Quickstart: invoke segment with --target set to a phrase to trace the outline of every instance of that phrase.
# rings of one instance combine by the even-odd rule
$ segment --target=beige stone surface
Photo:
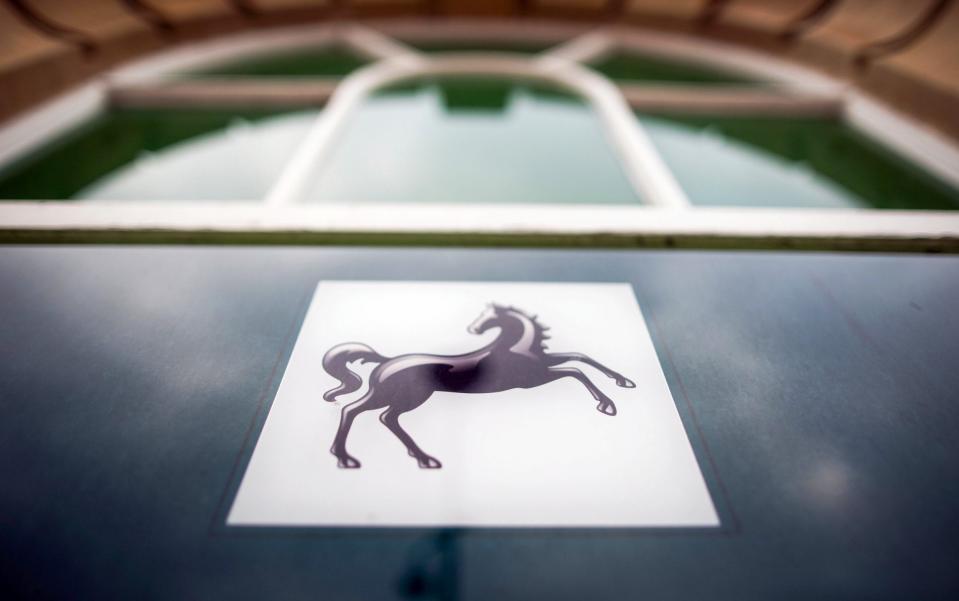
[[[5,3],[0,3],[0,91],[0,122],[20,111],[31,109],[41,100],[61,91],[71,84],[80,80],[85,75],[84,62],[78,48],[43,35],[23,22]]]
[[[938,21],[919,39],[902,51],[879,59],[871,64],[859,80],[867,90],[891,102],[900,109],[912,114],[955,139],[959,139],[959,4],[953,3]]]
[[[829,14],[799,40],[794,52],[799,59],[840,74],[853,68],[856,55],[870,45],[886,41],[908,32],[928,14],[937,0],[843,0]]]

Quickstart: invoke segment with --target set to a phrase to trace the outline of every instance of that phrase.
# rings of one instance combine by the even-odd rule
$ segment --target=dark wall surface
[[[710,599],[952,599],[959,590],[959,257],[727,252],[147,247],[7,247],[0,248],[0,596],[6,598],[135,599],[391,599],[395,598]],[[276,389],[312,291],[319,279],[632,282],[664,370],[724,526],[717,530],[327,529],[227,528],[224,517]]]

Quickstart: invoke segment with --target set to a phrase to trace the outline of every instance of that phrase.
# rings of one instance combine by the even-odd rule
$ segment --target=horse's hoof
[[[621,378],[616,381],[616,383],[619,387],[628,388],[635,388],[635,383],[627,378]]]
[[[618,413],[617,412],[615,405],[611,403],[600,403],[597,407],[598,411],[607,415],[614,416]]]
[[[343,456],[338,458],[338,468],[351,469],[360,468],[361,466],[360,462],[356,459],[350,456]]]
[[[417,461],[420,468],[429,469],[438,469],[442,467],[442,464],[436,459],[427,455],[422,457],[418,457]]]

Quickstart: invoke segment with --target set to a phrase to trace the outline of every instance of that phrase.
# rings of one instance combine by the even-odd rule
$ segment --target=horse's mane
[[[530,320],[534,327],[534,340],[531,347],[543,351],[548,350],[545,343],[550,337],[546,332],[551,329],[540,322],[539,323],[537,315],[532,315],[521,309],[514,306],[499,306],[499,308],[505,311],[512,311],[521,315]]]

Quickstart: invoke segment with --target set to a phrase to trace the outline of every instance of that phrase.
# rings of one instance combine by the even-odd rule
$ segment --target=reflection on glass
[[[398,202],[441,203],[635,203],[639,202],[604,137],[599,121],[589,106],[575,96],[551,88],[503,78],[452,77],[439,79],[419,80],[381,90],[366,101],[353,116],[334,148],[320,165],[306,191],[305,200],[359,203]]]
[[[263,197],[306,132],[316,113],[312,111],[281,114],[261,112],[243,113],[195,110],[185,111],[131,111],[111,112],[19,162],[0,176],[0,199],[132,200],[257,200]]]
[[[405,599],[431,599],[451,601],[457,599],[460,582],[461,559],[458,552],[459,534],[457,530],[443,529],[414,543],[410,549],[408,564],[402,571],[396,588],[399,596]]]
[[[240,59],[194,71],[186,75],[197,78],[210,77],[342,77],[370,62],[346,46],[334,45],[286,51]]]
[[[848,465],[834,457],[820,459],[818,463],[814,464],[802,481],[803,491],[813,507],[821,510],[834,512],[842,514],[849,510],[848,504],[853,491],[853,479]]]
[[[656,82],[680,84],[719,85],[732,84],[762,85],[761,83],[745,76],[708,67],[627,51],[617,51],[603,56],[592,62],[590,66],[613,80],[645,82]]]
[[[831,120],[794,118],[757,118],[644,115],[641,119],[646,131],[694,205],[806,207],[868,207],[898,209],[927,209],[950,210],[959,208],[959,192],[919,170],[840,123]]]

